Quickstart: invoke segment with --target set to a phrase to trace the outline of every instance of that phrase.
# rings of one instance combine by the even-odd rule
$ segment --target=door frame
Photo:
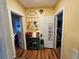
[[[10,10],[8,10],[9,17],[10,21],[10,26],[11,30],[12,34],[11,32],[12,39],[13,51],[13,58],[17,57],[16,56],[16,53],[14,40],[13,31],[12,20],[11,13],[13,13],[13,14],[21,16],[21,20],[20,18],[22,24],[22,28],[23,40],[23,49],[25,48],[25,44],[24,40],[25,42],[24,36],[25,38],[23,31],[23,23],[22,19],[23,21],[23,16],[20,14],[14,11]]]
[[[22,39],[23,37],[22,45],[24,45],[24,41],[23,30],[23,24],[22,19],[22,15],[19,14],[13,11],[9,12],[20,17],[21,25],[22,30],[21,37]],[[11,25],[12,23],[12,17],[11,19]],[[12,33],[13,31],[13,25],[12,27]],[[22,49],[24,49],[24,46],[22,46]],[[14,44],[15,44],[15,43],[14,42]]]
[[[57,15],[63,12],[63,22],[62,22],[61,56],[60,59],[64,58],[62,56],[63,56],[63,50],[64,48],[63,48],[63,44],[64,44],[64,17],[65,17],[65,10],[63,9],[58,11],[54,16],[54,19],[55,21],[54,21],[54,25],[55,27],[54,27],[54,39],[55,39],[54,41],[55,43],[54,43],[54,48],[56,49],[56,41],[58,40],[56,38],[57,37],[57,27],[56,27],[57,26]],[[55,24],[56,21],[56,24]],[[55,25],[56,25],[56,26]]]
[[[54,28],[55,26],[54,30],[55,42],[55,46],[54,46],[56,49],[57,39],[57,17],[59,14],[63,12],[63,10],[61,11],[55,15]],[[62,33],[63,31],[63,20],[62,22]],[[62,38],[61,39],[62,41]]]

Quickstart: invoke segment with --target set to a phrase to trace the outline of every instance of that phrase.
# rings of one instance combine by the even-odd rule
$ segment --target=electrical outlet
[[[78,50],[77,50],[73,48],[72,57],[72,59],[79,59],[78,56],[79,54]]]

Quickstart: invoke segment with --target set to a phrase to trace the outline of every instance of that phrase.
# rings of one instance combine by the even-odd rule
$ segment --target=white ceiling
[[[50,7],[55,5],[57,1],[58,0],[18,0],[24,7],[28,8],[41,7]]]

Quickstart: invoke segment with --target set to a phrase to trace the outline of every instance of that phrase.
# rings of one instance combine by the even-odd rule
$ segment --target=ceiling
[[[57,1],[58,0],[18,0],[24,7],[29,8],[42,7],[51,7],[55,5]]]

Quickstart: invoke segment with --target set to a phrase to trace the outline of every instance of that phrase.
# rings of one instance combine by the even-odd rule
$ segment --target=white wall
[[[8,15],[7,6],[6,5],[6,1],[4,0],[0,0],[0,59],[13,59],[12,52],[11,38],[10,35],[10,28],[9,19],[7,15]]]
[[[0,59],[4,59],[3,52],[2,43],[1,39],[2,40],[0,36]]]

